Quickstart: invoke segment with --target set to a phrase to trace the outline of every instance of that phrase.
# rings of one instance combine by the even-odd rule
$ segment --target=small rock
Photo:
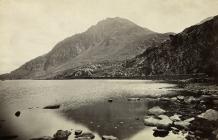
[[[200,101],[192,96],[189,97],[185,98],[184,102],[185,101],[187,103],[194,103],[198,101]]]
[[[60,105],[50,105],[43,108],[44,109],[56,109],[60,108]]]
[[[137,117],[136,119],[135,117],[135,120],[139,120],[141,119]]]
[[[82,132],[82,130],[75,130],[75,135],[80,135]]]
[[[20,111],[17,111],[15,114],[16,117],[19,117],[21,113]]]
[[[169,131],[164,129],[156,129],[158,128],[152,130],[154,131],[153,136],[158,137],[164,137],[168,135],[169,133]]]
[[[118,140],[118,138],[113,136],[111,136],[103,135],[102,138],[102,140]]]
[[[216,137],[214,138],[218,139],[218,129],[215,130],[211,133]]]
[[[172,97],[171,100],[171,101],[175,102],[173,101],[177,101],[177,98],[176,97]]]
[[[178,96],[177,95],[177,100],[182,101],[184,101],[184,96],[180,96],[182,95]]]
[[[171,115],[170,119],[175,122],[176,121],[181,121],[180,117],[182,116],[180,115],[176,115],[176,114],[172,116]]]
[[[160,98],[160,102],[161,101],[167,102],[171,100],[168,98],[162,97],[164,98]]]
[[[128,98],[128,101],[140,101],[140,98]]]
[[[58,130],[53,136],[55,140],[67,140],[68,138],[71,134],[71,132],[67,130],[66,131],[60,130]]]
[[[171,129],[174,134],[178,134],[180,130],[175,127],[171,127]]]
[[[205,112],[199,115],[198,116],[198,117],[206,119],[211,121],[215,121],[218,120],[218,111],[211,109],[210,109]]]
[[[74,138],[74,140],[91,140],[91,138],[87,137],[81,137],[77,138]]]
[[[109,101],[110,103],[114,101],[112,99],[108,99],[108,103]]]
[[[216,100],[213,100],[213,104],[218,105],[218,99],[214,99]]]
[[[75,138],[85,138],[88,139],[86,138],[94,139],[95,138],[94,134],[87,132],[88,133],[83,133],[79,135],[76,135]]]
[[[148,111],[149,114],[156,115],[160,115],[165,113],[166,111],[159,107],[160,106],[157,106],[150,108]]]
[[[144,124],[148,126],[154,126],[161,127],[165,128],[170,126],[172,123],[172,122],[169,118],[168,116],[164,115],[159,115],[158,118],[154,118],[153,116],[148,116],[148,117],[144,119]]]

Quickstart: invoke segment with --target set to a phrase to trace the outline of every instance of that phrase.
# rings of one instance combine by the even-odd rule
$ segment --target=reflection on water
[[[152,129],[143,125],[143,117],[147,109],[148,105],[145,99],[138,101],[134,101],[130,102],[126,100],[129,97],[141,97],[149,95],[154,96],[158,96],[163,94],[167,94],[173,91],[169,91],[163,88],[166,87],[172,87],[175,85],[160,83],[156,83],[151,81],[135,80],[86,80],[46,81],[41,81],[24,80],[20,81],[5,81],[0,83],[0,120],[6,120],[0,122],[0,131],[6,133],[10,133],[18,136],[22,140],[28,139],[33,137],[46,136],[44,135],[51,136],[59,129],[66,130],[70,130],[81,129],[85,131],[90,131],[95,133],[96,139],[100,139],[100,136],[105,135],[113,135],[121,139],[142,140],[151,136],[149,139],[160,139],[152,137]],[[61,108],[57,110],[42,110],[43,107],[51,104],[61,104]],[[21,116],[19,117],[14,116],[14,113],[19,110],[21,111]],[[171,135],[165,138],[171,139],[179,136]],[[113,99],[112,103],[107,102],[108,98]]]
[[[143,117],[146,109],[147,109],[145,101],[129,102],[127,100],[123,101],[118,98],[117,99],[113,99],[113,103],[109,103],[106,101],[102,102],[91,105],[82,106],[82,107],[75,109],[68,108],[63,111],[65,115],[69,120],[73,120],[87,126],[90,130],[98,132],[99,135],[113,135],[121,139],[127,138],[138,132],[140,130],[144,129],[145,127],[142,122]]]

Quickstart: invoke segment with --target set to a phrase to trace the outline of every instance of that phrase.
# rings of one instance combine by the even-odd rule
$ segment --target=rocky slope
[[[144,53],[129,61],[129,67],[140,69],[140,75],[160,75],[191,74],[204,73],[210,76],[218,76],[218,16],[215,17],[200,24],[192,26],[186,29],[182,32],[175,35],[170,35],[170,39],[162,43],[160,46],[156,47],[148,48]]]
[[[76,68],[86,66],[84,65],[96,64],[101,63],[106,61],[110,63],[110,64],[132,58],[142,53],[146,48],[157,45],[168,38],[168,35],[156,33],[148,29],[141,27],[126,19],[118,18],[108,18],[104,20],[99,22],[95,25],[91,27],[86,31],[82,33],[74,35],[58,43],[51,51],[44,55],[36,58],[28,62],[19,68],[9,74],[2,76],[11,79],[44,79],[56,77],[62,74],[67,71],[71,71]]]

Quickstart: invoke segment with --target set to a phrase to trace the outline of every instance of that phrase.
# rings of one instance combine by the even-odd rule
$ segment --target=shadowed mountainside
[[[204,73],[208,75],[213,77],[218,75],[218,16],[216,16],[208,20],[207,20],[201,24],[198,24],[185,29],[184,31],[175,35],[170,35],[170,39],[164,42],[158,47],[148,48],[144,53],[129,61],[129,67],[140,69],[140,73],[146,75],[166,75],[185,74],[189,74]]]

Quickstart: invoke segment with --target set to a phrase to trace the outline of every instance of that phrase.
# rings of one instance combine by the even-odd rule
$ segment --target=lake
[[[174,135],[171,133],[165,138],[154,137],[152,134],[152,127],[148,127],[143,124],[143,118],[147,109],[150,107],[145,97],[150,96],[157,97],[161,95],[174,93],[177,91],[172,89],[177,85],[165,83],[160,83],[148,80],[7,80],[5,81],[0,81],[0,127],[1,135],[17,135],[19,140],[29,140],[27,139],[43,136],[51,136],[59,129],[73,131],[79,129],[85,131],[94,133],[97,139],[101,139],[101,135],[112,135],[117,137],[121,140],[142,140],[147,139],[151,140],[162,139],[182,139],[183,137],[179,135]],[[46,105],[61,104],[60,108],[55,110],[43,109]],[[140,97],[141,101],[127,101],[131,97]],[[16,111],[20,111],[21,113],[19,117],[14,116]],[[114,102],[109,103],[107,99],[112,99]],[[69,139],[69,140],[73,139],[73,133]]]

